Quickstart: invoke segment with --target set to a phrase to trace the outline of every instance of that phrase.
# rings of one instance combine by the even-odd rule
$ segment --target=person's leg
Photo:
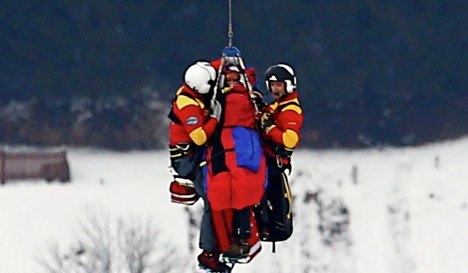
[[[240,240],[248,240],[250,237],[250,217],[251,211],[250,207],[247,207],[240,210],[236,210],[235,213],[237,216],[237,224],[236,222],[237,228],[237,238]]]
[[[199,247],[203,250],[201,254],[198,255],[197,259],[201,268],[222,272],[227,272],[230,268],[225,264],[219,261],[220,252],[217,248],[217,241],[214,228],[212,217],[211,210],[204,187],[203,182],[203,172],[200,170],[197,174],[196,178],[194,182],[196,192],[202,199],[204,203],[204,206],[202,218],[200,225]]]
[[[199,171],[194,182],[196,193],[203,199],[204,205],[203,214],[200,226],[200,232],[199,247],[204,250],[213,251],[216,249],[216,241],[215,232],[213,227],[213,223],[212,219],[211,210],[203,184],[203,172]]]
[[[251,233],[250,228],[250,222],[251,208],[247,207],[240,210],[234,210],[233,221],[233,233],[235,240],[230,246],[228,250],[223,253],[223,258],[231,259],[234,260],[244,258],[248,256],[250,249],[248,241]]]

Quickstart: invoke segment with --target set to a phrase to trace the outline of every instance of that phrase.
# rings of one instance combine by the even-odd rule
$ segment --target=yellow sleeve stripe
[[[189,136],[196,145],[200,146],[205,144],[207,140],[207,136],[206,133],[202,127],[199,127],[190,133]]]
[[[299,139],[299,138],[298,134],[294,131],[290,129],[287,129],[282,135],[282,140],[285,147],[291,149],[296,147],[298,143]]]
[[[230,87],[226,87],[221,90],[223,92],[221,93],[226,93],[230,91],[231,91],[232,88]]]
[[[181,86],[176,92],[176,95],[178,95],[183,91],[184,87],[185,86]]]
[[[269,106],[272,111],[275,111],[279,104],[277,103],[279,102],[275,102],[269,105]]]
[[[279,105],[282,105],[287,104],[293,102],[297,104],[299,104],[299,100],[296,98],[294,99],[293,99],[285,101],[279,103]]]
[[[265,129],[265,133],[268,134],[272,129],[276,127],[275,125],[272,125],[270,126]]]
[[[201,109],[205,109],[205,105],[204,104],[201,100],[197,99],[196,100],[196,101]]]
[[[176,101],[176,105],[178,109],[182,109],[187,106],[192,105],[198,106],[197,102],[191,98],[188,97],[184,95],[179,95],[181,96],[178,96]]]
[[[291,110],[299,114],[302,114],[302,110],[299,106],[295,105],[289,105],[285,107],[282,110],[282,111]]]

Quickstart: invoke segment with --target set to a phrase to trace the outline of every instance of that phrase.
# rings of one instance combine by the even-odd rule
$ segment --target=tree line
[[[270,64],[286,62],[294,66],[297,72],[300,97],[305,110],[304,145],[311,147],[359,147],[371,145],[412,145],[465,135],[468,130],[468,109],[466,49],[466,6],[460,1],[348,1],[344,2],[295,0],[287,2],[275,1],[234,1],[234,44],[240,48],[247,64],[256,67],[260,88],[264,90],[263,72]],[[227,42],[227,3],[200,0],[162,1],[39,1],[5,1],[0,12],[0,99],[2,130],[0,134],[0,142],[14,142],[49,145],[65,144],[92,145],[119,148],[145,148],[160,147],[165,134],[161,121],[165,115],[162,109],[142,113],[150,96],[152,103],[169,104],[175,91],[181,83],[184,68],[197,59],[216,59]],[[85,100],[90,110],[85,123],[78,123],[76,106]],[[11,118],[14,112],[21,118]]]

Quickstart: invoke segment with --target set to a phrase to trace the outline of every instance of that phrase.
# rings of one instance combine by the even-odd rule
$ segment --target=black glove
[[[273,118],[273,114],[268,112],[264,112],[260,120],[260,126],[261,130],[265,130],[270,127],[275,125],[274,119]]]
[[[258,90],[252,90],[251,93],[251,98],[253,102],[254,102],[257,107],[257,108],[260,112],[266,105],[266,104],[263,100],[263,94]]]

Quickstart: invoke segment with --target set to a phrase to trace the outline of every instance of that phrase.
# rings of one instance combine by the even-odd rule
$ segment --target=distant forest
[[[0,14],[0,144],[93,146],[117,149],[149,149],[165,147],[167,136],[167,110],[176,90],[182,84],[182,74],[188,65],[198,59],[212,60],[220,57],[221,50],[227,45],[227,1],[191,0],[166,1],[90,0],[25,0],[21,1],[3,0]],[[305,111],[302,147],[326,148],[333,147],[399,146],[414,145],[462,136],[468,133],[468,27],[468,5],[466,1],[420,0],[375,1],[275,0],[233,0],[234,45],[240,48],[247,64],[256,68],[260,88],[266,92],[263,81],[263,73],[268,66],[278,62],[290,63],[296,70],[301,103]]]

